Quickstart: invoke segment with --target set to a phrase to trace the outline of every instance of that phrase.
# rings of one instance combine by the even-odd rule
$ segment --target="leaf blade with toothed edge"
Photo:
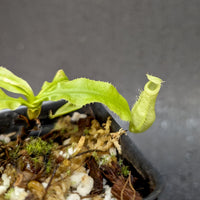
[[[64,81],[61,83],[57,85],[53,92],[45,92],[42,94],[37,96],[38,100],[43,99],[43,100],[47,100],[56,101],[60,99],[64,99],[71,103],[72,104],[81,107],[89,103],[97,102],[101,103],[105,105],[111,110],[118,115],[123,120],[128,121],[131,119],[131,115],[128,103],[127,102],[118,92],[116,88],[111,84],[106,82],[100,81],[96,81],[85,78],[79,78],[69,81]]]

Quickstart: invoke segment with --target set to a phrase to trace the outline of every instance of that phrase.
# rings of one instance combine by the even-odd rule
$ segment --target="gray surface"
[[[159,96],[156,108],[157,112],[157,119],[154,125],[145,133],[131,136],[144,154],[160,172],[165,177],[166,187],[160,198],[162,200],[194,200],[200,198],[200,165],[199,161],[200,155],[200,137],[199,133],[200,127],[200,108],[199,104],[200,94],[199,82],[200,72],[199,68],[200,62],[200,1],[196,0],[185,1],[179,0],[160,1],[152,0],[131,0],[127,1],[115,0],[81,0],[77,1],[53,0],[31,1],[23,0],[19,1],[7,0],[0,0],[0,64],[10,69],[28,81],[36,92],[38,92],[44,80],[51,80],[58,69],[62,67],[71,79],[82,76],[98,80],[103,80],[112,82],[122,94],[126,97],[130,104],[134,103],[138,90],[142,88],[146,81],[145,75],[147,72],[158,76],[166,81]],[[127,124],[121,121],[122,127],[127,128]]]

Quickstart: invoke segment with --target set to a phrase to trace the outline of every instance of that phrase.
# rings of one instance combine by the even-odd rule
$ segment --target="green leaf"
[[[63,81],[69,81],[68,77],[66,76],[63,70],[58,70],[55,76],[54,77],[53,81],[51,82],[44,81],[46,82],[44,82],[41,90],[38,95],[40,95],[46,92],[48,92],[53,91],[53,90],[57,85],[57,83],[59,83]]]
[[[84,78],[78,78],[80,79],[75,79],[71,81],[63,81],[62,83],[58,83],[56,89],[55,87],[54,91],[49,92],[45,92],[42,94],[37,96],[37,98],[36,102],[41,100],[46,101],[48,100],[55,101],[62,99],[66,100],[72,104],[77,106],[80,107],[89,103],[97,102],[101,103],[105,105],[111,110],[118,115],[122,120],[129,121],[131,120],[131,113],[127,101],[119,94],[117,90],[112,84],[105,82],[100,81],[96,81]]]
[[[24,100],[20,97],[18,98],[14,98],[10,97],[7,95],[0,89],[0,110],[3,109],[9,109],[14,110],[20,106],[21,105],[22,105]]]
[[[81,108],[82,106],[83,105],[79,106],[75,105],[68,102],[68,103],[65,104],[58,109],[55,114],[51,114],[53,113],[51,111],[49,117],[52,118],[58,117],[64,115],[64,114],[72,112]]]
[[[15,75],[10,71],[7,69],[3,67],[0,67],[0,87],[1,87],[9,91],[14,93],[18,93],[23,95],[28,99],[31,101],[33,99],[34,95],[32,90],[28,83],[24,80]]]

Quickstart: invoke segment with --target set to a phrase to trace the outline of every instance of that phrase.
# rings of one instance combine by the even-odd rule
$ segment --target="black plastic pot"
[[[144,188],[148,183],[148,190],[143,200],[156,200],[161,192],[163,188],[163,183],[162,178],[155,168],[145,158],[138,149],[137,147],[129,137],[129,132],[128,135],[124,135],[121,137],[122,155],[127,162],[130,166],[133,173],[137,173],[144,181]],[[25,125],[22,121],[18,120],[19,115],[26,115],[26,111],[27,111],[26,107],[22,106],[15,110],[16,111],[4,110],[0,111],[0,134],[9,133],[15,131],[20,133],[21,127]],[[46,102],[43,104],[42,111],[40,116],[40,120],[42,125],[42,132],[34,131],[30,132],[30,135],[42,135],[46,133],[51,130],[56,119],[52,120],[48,119],[49,110],[54,111],[66,102],[62,100],[58,102]],[[84,113],[91,113],[95,116],[97,120],[101,122],[105,122],[108,116],[111,116],[104,107],[98,103],[88,105],[77,111]],[[112,125],[111,127],[112,131],[118,131],[121,127],[114,121],[116,120],[112,119]]]

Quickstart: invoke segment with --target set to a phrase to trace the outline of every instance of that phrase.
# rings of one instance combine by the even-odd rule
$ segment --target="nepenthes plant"
[[[20,97],[16,98],[9,96],[0,88],[0,109],[9,109],[14,110],[20,106],[23,105],[27,106],[27,114],[29,119],[36,119],[40,114],[43,101],[57,101],[62,99],[66,100],[67,103],[60,108],[53,114],[50,113],[50,118],[58,117],[78,109],[87,104],[97,102],[102,103],[119,116],[123,120],[128,121],[130,125],[129,130],[136,133],[145,131],[147,129],[152,125],[156,118],[155,111],[155,107],[156,99],[161,87],[163,81],[159,78],[151,75],[147,75],[148,81],[132,109],[130,109],[129,105],[125,98],[121,95],[113,85],[107,82],[97,81],[84,78],[78,78],[70,81],[63,70],[59,70],[51,82],[45,81],[39,93],[35,96],[33,91],[29,84],[24,80],[17,76],[7,69],[3,67],[0,67],[0,87],[10,92],[22,95],[24,98]]]
[[[13,111],[17,113],[17,118],[9,118],[10,122],[21,127],[13,132],[9,129],[7,133],[0,136],[0,199],[21,200],[29,199],[38,200],[72,200],[76,199],[101,200],[106,199],[121,200],[141,200],[146,197],[154,191],[158,181],[150,174],[146,172],[148,170],[139,167],[141,162],[136,155],[137,149],[126,135],[126,131],[119,127],[111,116],[107,113],[105,109],[95,109],[95,105],[104,108],[98,104],[88,105],[87,104],[98,102],[104,104],[109,109],[118,115],[121,119],[129,122],[129,128],[131,132],[139,133],[144,131],[152,125],[155,119],[155,107],[156,99],[161,87],[162,79],[147,74],[148,81],[145,86],[134,106],[130,109],[129,105],[125,98],[121,95],[113,85],[107,82],[97,81],[84,78],[78,78],[70,81],[62,69],[58,71],[51,82],[45,81],[39,93],[35,95],[31,87],[27,82],[4,67],[0,67],[0,109],[9,109],[14,110],[24,104],[23,112]],[[49,118],[57,118],[54,120],[47,119],[48,123],[46,125],[43,120],[41,109],[45,101],[59,101],[64,99],[62,106],[55,110],[50,102],[52,111],[47,109]],[[50,129],[41,135],[41,127],[50,126]],[[8,96],[9,92],[16,93],[19,97]],[[104,114],[102,122],[98,114]],[[26,123],[20,121],[24,119]],[[27,116],[23,115],[27,112]]]

